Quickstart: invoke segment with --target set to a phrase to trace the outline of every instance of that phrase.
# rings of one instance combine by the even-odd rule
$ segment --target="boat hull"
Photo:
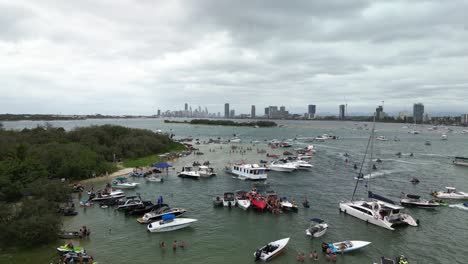
[[[394,229],[391,224],[383,221],[373,216],[363,213],[360,211],[353,208],[346,203],[340,203],[340,211],[350,215],[367,222],[390,230],[394,230]]]
[[[160,222],[156,222],[149,224],[147,228],[149,232],[156,233],[164,232],[168,232],[177,230],[188,227],[189,226],[193,223],[197,221],[197,219],[194,219],[184,218],[182,219],[174,219],[173,222],[161,224]]]
[[[290,238],[285,238],[283,239],[268,243],[268,245],[270,245],[279,246],[273,251],[268,253],[262,252],[260,256],[258,258],[263,261],[268,261],[275,257],[279,255],[283,252],[286,247],[288,243]],[[257,252],[254,252],[253,256],[257,258]],[[267,246],[265,246],[260,249],[261,250],[262,250]]]
[[[242,199],[238,199],[237,202],[238,207],[244,210],[247,210],[249,208],[251,204],[249,200]]]

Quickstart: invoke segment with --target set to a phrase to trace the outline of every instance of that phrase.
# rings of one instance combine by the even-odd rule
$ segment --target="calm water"
[[[65,220],[66,229],[78,229],[82,225],[86,225],[92,229],[92,238],[79,242],[101,263],[253,263],[253,251],[265,243],[285,237],[292,237],[286,253],[271,261],[275,263],[294,263],[297,252],[319,251],[321,241],[364,240],[373,242],[370,246],[357,252],[338,257],[338,263],[372,263],[382,256],[408,255],[411,263],[467,263],[468,250],[466,246],[468,211],[451,208],[442,208],[435,210],[409,209],[413,217],[420,220],[420,228],[408,227],[390,231],[339,213],[338,206],[339,201],[350,198],[355,184],[353,162],[361,159],[369,132],[356,129],[357,125],[352,122],[280,122],[286,127],[272,128],[244,128],[166,124],[154,119],[133,119],[129,120],[97,120],[49,122],[55,126],[62,126],[68,129],[78,126],[112,123],[132,127],[171,131],[178,136],[191,136],[202,139],[221,137],[228,139],[236,132],[245,143],[236,145],[248,147],[251,140],[289,139],[298,136],[313,136],[328,133],[340,136],[340,140],[315,144],[318,151],[312,161],[315,168],[307,172],[302,171],[289,174],[270,172],[267,178],[271,188],[281,195],[300,202],[307,195],[311,204],[309,209],[300,208],[299,212],[279,215],[265,214],[233,208],[213,208],[211,198],[224,192],[252,188],[250,183],[233,179],[221,171],[230,162],[242,160],[249,162],[256,162],[267,157],[254,151],[244,155],[229,153],[229,145],[200,145],[201,150],[205,155],[182,158],[172,163],[179,170],[182,165],[190,165],[194,160],[201,161],[209,160],[218,171],[218,177],[196,181],[178,178],[173,171],[162,183],[146,183],[141,179],[141,187],[137,190],[143,198],[155,200],[157,196],[163,195],[166,203],[174,207],[182,207],[188,210],[187,217],[200,219],[190,228],[162,234],[148,233],[145,226],[135,222],[136,217],[128,217],[120,212],[95,206],[87,209],[79,208],[79,215]],[[402,141],[375,142],[375,154],[384,161],[379,167],[378,176],[372,180],[372,190],[396,200],[402,192],[419,194],[428,199],[430,190],[442,190],[445,186],[452,185],[463,191],[468,191],[468,169],[451,165],[452,156],[468,156],[468,136],[460,133],[448,133],[449,141],[440,141],[441,131],[428,131],[426,127],[421,127],[423,133],[419,135],[408,134],[401,124],[377,124],[378,134],[392,138],[397,135]],[[329,222],[330,230],[321,238],[312,240],[304,235],[311,217],[319,217]],[[165,241],[169,246],[173,240],[185,240],[189,246],[185,249],[174,252],[169,247],[163,250],[158,247],[159,241]],[[35,127],[39,122],[4,122],[6,128]],[[396,158],[395,152],[414,153],[414,157]],[[409,184],[409,178],[417,176],[422,182],[417,185]],[[359,187],[359,197],[366,196],[363,182]],[[272,151],[263,143],[257,146],[280,154],[284,149]],[[347,151],[351,156],[348,166],[343,155]],[[430,140],[433,146],[424,146],[425,140]],[[320,261],[313,263],[326,263],[322,254]],[[94,184],[96,188],[102,186],[103,182]],[[213,153],[208,152],[209,148],[217,150]],[[128,190],[127,195],[136,193]]]

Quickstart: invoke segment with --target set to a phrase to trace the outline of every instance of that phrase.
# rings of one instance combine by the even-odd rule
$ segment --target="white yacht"
[[[233,164],[228,171],[229,173],[234,175],[238,177],[239,179],[244,180],[266,180],[267,178],[266,168],[262,167],[257,164]]]
[[[394,230],[396,226],[403,225],[418,226],[418,223],[408,214],[400,212],[405,208],[401,206],[385,202],[379,200],[375,200],[369,201],[360,200],[358,201],[342,202],[339,204],[340,208],[340,211],[348,214],[367,222],[390,230]]]
[[[192,170],[192,167],[183,167],[181,172],[178,173],[178,176],[184,178],[189,178],[198,179],[200,178],[200,174],[196,171]]]

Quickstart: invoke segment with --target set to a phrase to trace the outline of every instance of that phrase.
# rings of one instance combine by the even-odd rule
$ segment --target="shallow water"
[[[246,147],[251,146],[250,141],[257,140],[262,143],[245,155],[229,152],[230,145],[199,145],[204,156],[192,156],[179,159],[172,163],[177,170],[196,161],[209,160],[217,170],[218,176],[197,181],[178,178],[173,170],[165,179],[164,183],[146,183],[140,179],[141,187],[136,190],[143,198],[155,201],[159,195],[163,195],[166,203],[174,207],[182,207],[188,210],[186,217],[200,219],[192,227],[168,233],[147,233],[146,226],[135,222],[136,217],[129,217],[112,209],[102,209],[97,206],[84,209],[78,207],[79,215],[65,220],[65,227],[72,230],[86,224],[92,231],[91,238],[79,242],[101,263],[253,263],[253,251],[265,243],[285,237],[292,237],[285,254],[274,259],[272,263],[296,263],[295,257],[298,252],[319,251],[322,241],[362,240],[371,241],[371,245],[362,250],[338,257],[338,263],[376,263],[380,256],[408,255],[411,263],[467,263],[468,247],[452,245],[465,245],[468,234],[468,211],[446,207],[435,210],[409,209],[413,217],[420,220],[420,227],[408,227],[390,231],[364,222],[350,216],[339,213],[338,204],[341,200],[350,199],[355,184],[353,163],[360,163],[366,146],[369,131],[356,129],[358,125],[352,122],[298,121],[279,121],[286,127],[270,128],[244,128],[213,126],[196,126],[181,124],[165,124],[156,119],[132,119],[127,120],[93,120],[48,122],[56,126],[63,126],[68,129],[78,126],[110,123],[155,130],[160,129],[178,135],[203,139],[220,137],[226,139],[237,133],[244,143],[235,145]],[[375,156],[382,159],[383,163],[379,164],[376,176],[371,179],[371,189],[375,192],[397,200],[401,192],[419,194],[428,199],[431,190],[441,190],[446,186],[452,185],[463,191],[468,191],[468,168],[454,166],[451,162],[453,156],[468,156],[468,135],[448,133],[448,141],[440,141],[441,131],[425,131],[419,135],[408,134],[401,124],[377,124],[378,135],[384,135],[390,139],[397,135],[402,141],[375,142]],[[213,208],[212,197],[227,191],[251,189],[251,183],[237,180],[223,173],[222,169],[230,162],[238,161],[257,162],[261,159],[267,159],[265,154],[257,154],[255,148],[264,148],[271,153],[282,153],[284,149],[271,150],[267,148],[264,139],[290,139],[301,136],[316,136],[325,133],[339,136],[340,140],[316,143],[317,153],[312,160],[315,167],[309,171],[299,171],[291,174],[270,172],[268,176],[270,187],[280,195],[301,202],[306,194],[311,204],[309,209],[300,208],[299,212],[276,215],[242,210],[238,208]],[[314,217],[323,218],[331,227],[322,238],[312,240],[305,236],[308,220]],[[35,127],[39,122],[3,122],[6,128]],[[173,240],[184,240],[188,245],[186,249],[174,251],[169,247]],[[365,180],[358,187],[358,197],[365,197]],[[412,185],[409,181],[414,175],[422,181],[417,185]],[[414,157],[404,156],[397,158],[396,152],[414,153]],[[166,241],[167,248],[162,250],[158,247],[159,241]],[[345,161],[344,153],[350,154],[349,163]],[[424,146],[425,140],[430,140],[433,146]],[[321,254],[321,260],[313,263],[326,263]],[[102,187],[103,183],[95,183],[95,188]],[[135,191],[126,191],[130,196]],[[217,152],[209,152],[210,147]]]

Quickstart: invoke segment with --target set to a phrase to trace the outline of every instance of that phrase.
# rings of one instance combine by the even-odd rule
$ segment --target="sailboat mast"
[[[368,167],[369,177],[367,180],[367,189],[369,192],[370,186],[370,180],[373,168],[373,153],[375,133],[375,121],[376,117],[374,113],[373,125],[372,127],[371,138],[371,143],[370,158]]]

